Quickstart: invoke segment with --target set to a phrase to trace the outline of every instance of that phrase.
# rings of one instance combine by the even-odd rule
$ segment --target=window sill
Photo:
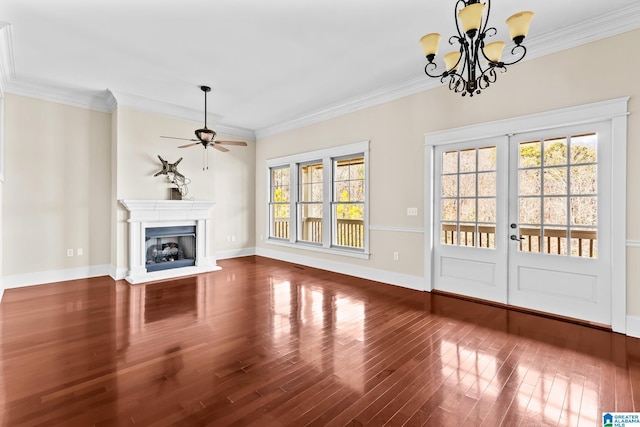
[[[271,238],[266,239],[267,244],[284,247],[306,250],[316,252],[325,253],[342,256],[361,259],[369,259],[370,253],[366,251],[353,249],[333,247],[329,248],[310,243],[301,243],[303,242],[291,243],[290,241],[286,240]]]

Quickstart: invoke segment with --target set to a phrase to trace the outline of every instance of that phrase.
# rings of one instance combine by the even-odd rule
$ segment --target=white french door
[[[509,304],[605,324],[611,324],[611,214],[611,124],[604,122],[513,135],[510,142],[509,217]]]
[[[611,122],[593,123],[436,146],[434,150],[433,259],[432,270],[433,288],[455,293],[604,324],[611,324],[611,241],[612,219],[610,214],[612,165]]]
[[[435,185],[434,222],[434,289],[500,302],[507,303],[507,280],[508,262],[505,224],[507,220],[506,198],[508,174],[505,166],[508,161],[506,136],[435,147],[434,160]]]

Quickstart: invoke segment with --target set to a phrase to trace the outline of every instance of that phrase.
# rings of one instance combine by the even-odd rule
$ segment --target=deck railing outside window
[[[361,220],[345,219],[337,219],[336,242],[337,246],[344,246],[360,248],[364,248],[364,222]],[[318,243],[322,242],[322,218],[306,218],[303,224],[305,240]],[[273,237],[285,239],[289,238],[289,218],[281,218],[274,221]]]
[[[539,228],[531,228],[519,227],[519,233],[521,238],[520,245],[520,251],[527,252],[543,252],[549,254],[557,254],[562,255],[565,247],[567,234],[565,230],[545,228],[543,237]],[[450,245],[495,248],[495,226],[478,226],[477,233],[474,225],[460,225],[459,240],[456,240],[456,224],[442,224],[443,243]],[[572,229],[570,235],[572,241],[572,256],[597,258],[597,231]]]

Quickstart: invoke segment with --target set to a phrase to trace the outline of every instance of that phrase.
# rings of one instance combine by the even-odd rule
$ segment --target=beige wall
[[[259,140],[256,161],[257,168],[256,227],[258,236],[267,236],[266,159],[370,139],[370,225],[412,228],[424,226],[424,134],[432,132],[525,115],[625,96],[629,96],[628,158],[627,239],[640,240],[640,223],[634,220],[640,216],[640,199],[633,183],[640,182],[640,169],[634,166],[640,159],[640,120],[636,117],[640,109],[640,81],[633,78],[632,71],[640,68],[640,58],[636,55],[619,56],[619,52],[633,52],[640,36],[637,30],[555,54],[512,66],[506,74],[499,75],[497,83],[478,96],[463,98],[441,87],[326,121]],[[305,251],[303,255],[413,275],[424,275],[424,257],[423,238],[407,232],[371,231],[371,260],[357,260]],[[628,314],[640,316],[640,299],[632,297],[640,294],[640,270],[628,268]],[[291,253],[295,251],[259,241],[257,247]],[[640,252],[629,249],[629,265],[640,265]],[[407,217],[406,207],[420,207],[419,217]],[[400,252],[400,261],[392,261],[393,250]],[[402,262],[405,254],[412,254],[409,262]]]
[[[255,244],[255,197],[253,184],[255,180],[255,142],[248,142],[248,147],[229,147],[231,151],[224,153],[210,148],[205,151],[201,146],[177,148],[189,142],[160,138],[161,135],[188,138],[194,137],[193,131],[202,124],[123,108],[119,108],[113,113],[117,118],[117,137],[114,157],[116,161],[116,199],[168,199],[171,186],[163,175],[152,176],[162,168],[158,155],[172,164],[182,157],[178,170],[191,180],[185,199],[214,200],[217,204],[213,209],[214,228],[209,246],[211,253],[244,248],[253,248]],[[128,212],[119,204],[116,211],[116,228],[117,268],[126,268],[128,239],[127,224]],[[203,170],[203,155],[208,156],[208,170]],[[217,139],[239,139],[220,134]]]
[[[2,227],[3,233],[3,276],[109,264],[110,238],[109,234],[110,200],[110,114],[14,95],[7,93],[5,107],[5,174]],[[68,257],[65,250],[83,248],[83,255]]]
[[[209,148],[209,170],[202,171],[202,147],[176,148],[185,141],[162,139],[160,135],[190,137],[199,123],[119,108],[112,113],[105,113],[9,94],[6,98],[5,178],[2,214],[4,276],[56,271],[79,267],[111,266],[113,272],[123,273],[127,266],[127,213],[116,200],[123,199],[168,199],[170,186],[162,176],[152,177],[162,167],[157,155],[171,162],[184,157],[177,170],[192,180],[187,198],[216,201],[214,212],[215,225],[209,247],[214,252],[238,250],[255,247],[255,142],[249,142],[249,147],[231,147],[227,154]],[[67,248],[83,248],[83,256],[66,257]],[[235,139],[222,134],[220,139]]]

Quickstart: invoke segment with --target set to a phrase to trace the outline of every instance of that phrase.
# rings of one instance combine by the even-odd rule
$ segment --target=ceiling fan
[[[182,138],[165,136],[161,136],[161,138],[165,138],[181,140],[194,141],[193,143],[179,146],[178,148],[184,148],[198,145],[202,145],[204,148],[211,147],[223,152],[228,152],[229,150],[221,145],[238,146],[247,146],[247,143],[243,141],[221,141],[215,140],[216,132],[207,128],[207,93],[211,91],[211,87],[202,85],[200,88],[204,93],[205,97],[205,122],[203,128],[195,130],[196,139]]]

